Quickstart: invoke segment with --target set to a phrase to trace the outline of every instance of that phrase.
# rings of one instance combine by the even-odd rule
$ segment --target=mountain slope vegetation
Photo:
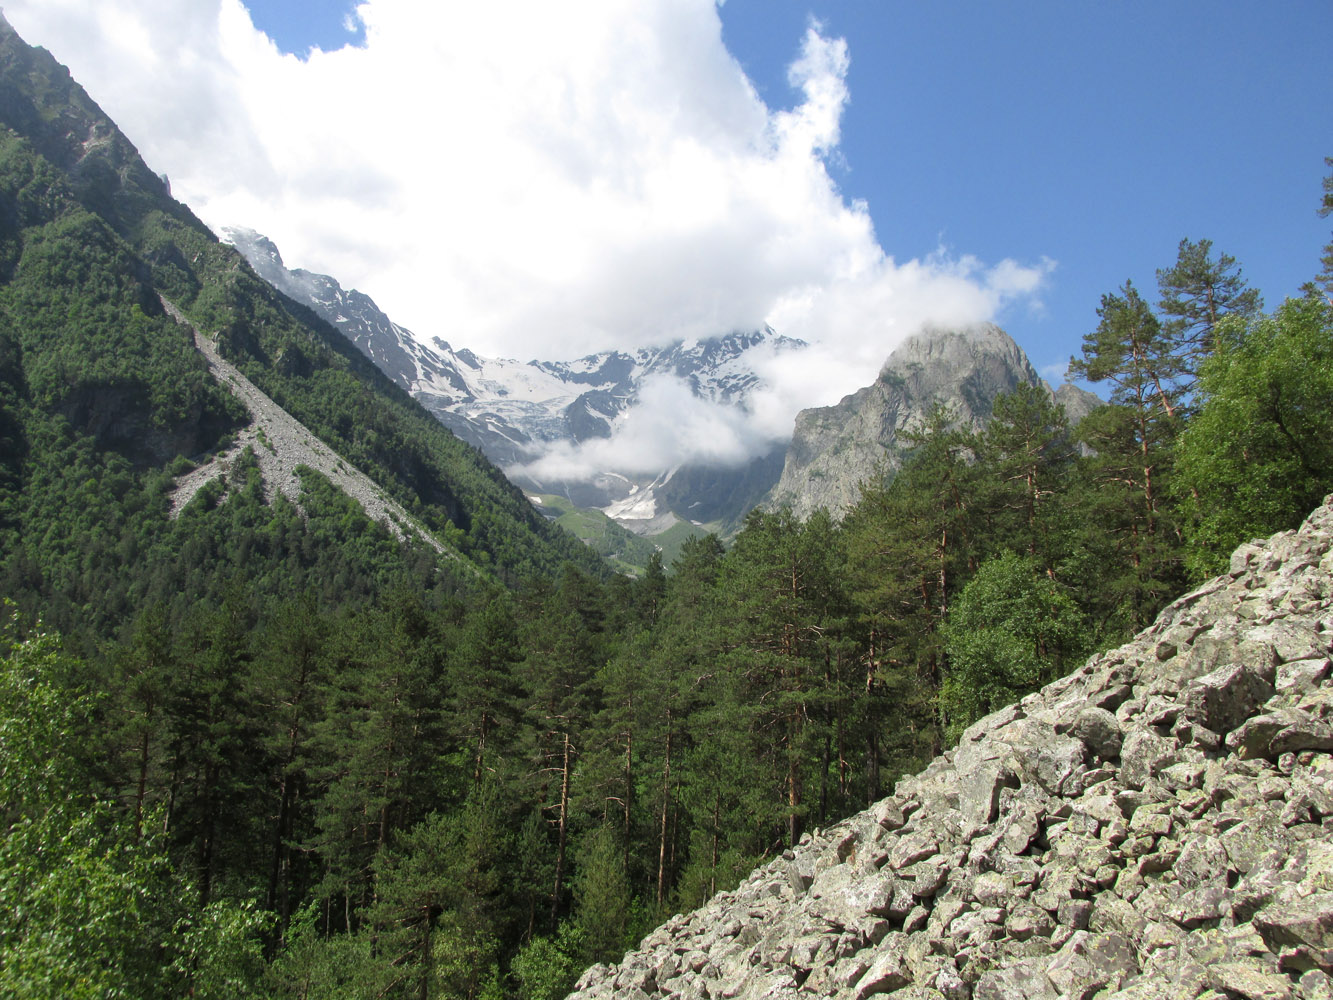
[[[280,297],[169,194],[126,139],[47,53],[27,47],[6,25],[0,40],[0,348],[4,363],[5,425],[14,441],[6,465],[5,527],[9,532],[0,573],[10,594],[44,593],[44,613],[63,628],[81,628],[80,596],[103,594],[124,607],[195,591],[181,589],[181,553],[210,518],[187,518],[173,527],[161,517],[170,471],[215,449],[249,421],[247,411],[212,379],[186,331],[165,314],[162,297],[181,309],[248,378],[337,452],[367,474],[441,540],[502,581],[553,572],[567,559],[594,573],[602,572],[595,557],[534,513],[526,499],[474,450],[444,431],[332,329]],[[253,530],[280,534],[275,524],[301,522],[279,507],[245,512]],[[124,581],[127,558],[153,583]],[[270,551],[275,574],[291,553],[280,546]],[[379,529],[365,523],[355,532],[375,537]]]

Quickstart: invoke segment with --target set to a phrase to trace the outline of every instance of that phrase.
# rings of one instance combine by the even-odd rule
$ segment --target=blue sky
[[[884,251],[901,259],[928,255],[941,245],[985,260],[1056,261],[1037,306],[1019,303],[999,317],[1043,369],[1060,364],[1095,324],[1099,297],[1131,278],[1146,294],[1155,295],[1155,269],[1172,264],[1180,238],[1207,238],[1240,261],[1245,275],[1273,306],[1312,276],[1329,227],[1315,216],[1325,155],[1333,155],[1333,60],[1326,45],[1333,34],[1333,5],[1324,0],[1258,5],[1252,3],[872,2],[865,0],[728,0],[721,8],[724,42],[770,108],[791,107],[801,99],[787,80],[787,67],[812,16],[828,35],[846,38],[850,57],[839,157],[829,170],[846,197],[866,200]],[[253,20],[287,51],[303,54],[313,45],[332,49],[362,37],[346,0],[251,0]]]
[[[842,150],[848,167],[834,176],[847,196],[867,199],[881,243],[890,254],[925,254],[939,241],[985,259],[1050,257],[1059,262],[1042,296],[1044,312],[1017,311],[1004,318],[1008,330],[1044,365],[1078,348],[1082,334],[1095,327],[1100,296],[1130,279],[1155,302],[1157,268],[1172,265],[1181,238],[1208,238],[1235,258],[1271,308],[1313,276],[1330,224],[1316,217],[1325,155],[1333,155],[1333,5],[1323,0],[1276,3],[891,3],[728,0],[722,11],[727,44],[766,96],[778,100],[785,86],[781,45],[813,14],[824,20],[826,32],[847,37],[851,53]]]
[[[252,0],[248,4],[255,26],[266,33],[286,52],[304,57],[314,46],[329,51],[349,43],[360,44],[364,42],[364,30],[354,16],[355,0]]]

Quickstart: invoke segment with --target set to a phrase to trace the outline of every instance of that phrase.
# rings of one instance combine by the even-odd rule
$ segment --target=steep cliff
[[[995,398],[1022,385],[1044,385],[1023,351],[1000,327],[987,323],[955,330],[928,329],[904,342],[889,357],[875,382],[831,406],[799,412],[780,480],[770,493],[773,504],[788,503],[801,518],[824,506],[839,515],[857,500],[860,484],[881,470],[894,471],[900,467],[905,446],[901,435],[919,428],[934,405],[944,404],[960,427],[978,431],[990,418]],[[1074,423],[1101,402],[1094,395],[1071,385],[1052,394]]]
[[[901,1000],[1175,1000],[1179,998],[1333,998],[1333,685],[1329,679],[1333,632],[1333,501],[1332,496],[1298,529],[1240,547],[1228,572],[1169,605],[1152,626],[1118,649],[1094,657],[1075,673],[974,724],[957,745],[870,810],[814,835],[694,913],[673,918],[615,966],[595,966],[581,978],[574,998],[892,996]]]

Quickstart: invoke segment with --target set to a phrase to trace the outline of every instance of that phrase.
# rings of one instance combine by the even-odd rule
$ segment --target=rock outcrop
[[[972,725],[958,744],[869,810],[816,834],[692,914],[673,917],[617,965],[592,967],[580,980],[574,998],[865,998],[882,995],[900,1000],[1022,1000],[1333,999],[1333,680],[1333,503],[1333,496],[1298,529],[1240,547],[1226,573],[1176,601],[1129,644],[1093,658],[1075,673]]]
[[[875,383],[848,396],[835,405],[799,412],[781,476],[771,495],[771,504],[789,504],[802,519],[821,506],[839,516],[858,499],[861,484],[883,470],[894,472],[900,467],[904,449],[902,433],[920,429],[933,406],[943,404],[959,427],[979,431],[990,419],[995,398],[1022,385],[1045,385],[1021,348],[999,327],[986,323],[955,330],[929,329],[905,341],[889,356]],[[1051,395],[1074,423],[1101,402],[1094,394],[1067,384]]]

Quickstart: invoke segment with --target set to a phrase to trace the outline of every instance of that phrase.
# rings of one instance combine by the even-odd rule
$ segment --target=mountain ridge
[[[218,354],[330,450],[373,480],[373,487],[432,538],[432,547],[464,553],[468,568],[510,583],[540,567],[552,570],[568,560],[597,575],[609,572],[596,558],[536,513],[523,495],[472,448],[454,439],[335,330],[261,281],[233,248],[223,246],[144,162],[128,139],[47,51],[28,46],[6,22],[0,22],[0,344],[7,359],[5,421],[14,425],[15,461],[6,456],[4,572],[10,594],[26,603],[39,592],[60,600],[59,627],[84,614],[107,615],[79,596],[116,583],[95,583],[115,562],[101,550],[119,545],[169,561],[153,599],[183,600],[181,584],[167,584],[167,577],[196,575],[205,587],[217,582],[167,552],[204,527],[169,520],[168,474],[190,459],[204,459],[250,423],[244,407],[210,374],[204,357],[164,302],[168,301],[215,345]],[[61,490],[108,517],[107,525],[82,520],[63,538],[43,528],[68,502]],[[243,507],[247,476],[264,474],[239,455],[228,483]],[[274,547],[272,558],[302,561],[301,574],[320,561],[313,537],[299,558]],[[369,559],[417,561],[417,554],[394,556],[377,540],[361,553]],[[210,487],[208,504],[191,504],[205,522],[216,518],[220,499]],[[255,516],[285,522],[288,513],[275,507]],[[55,485],[85,468],[78,483]],[[58,574],[31,570],[42,566],[64,566]],[[324,486],[320,502],[338,503]]]
[[[717,521],[736,523],[748,509],[718,500],[731,495],[757,500],[772,482],[757,489],[745,482],[773,464],[763,456],[735,470],[703,466],[656,470],[644,476],[609,467],[579,481],[537,475],[528,468],[554,445],[574,445],[611,436],[633,407],[645,382],[659,377],[679,380],[695,398],[723,406],[741,406],[761,382],[749,359],[757,352],[802,350],[805,343],[779,335],[770,328],[691,341],[677,340],[659,348],[599,352],[570,361],[488,358],[437,337],[428,341],[391,320],[367,295],[343,288],[334,277],[286,267],[275,243],[253,230],[236,227],[223,232],[264,279],[341,330],[353,344],[454,433],[481,450],[527,491],[562,494],[583,507],[595,507],[613,516],[626,508],[653,509],[653,515],[616,518],[640,532],[672,510],[682,520],[695,502],[715,510]],[[663,489],[682,470],[684,483],[714,482],[718,489],[698,495],[691,486]]]

